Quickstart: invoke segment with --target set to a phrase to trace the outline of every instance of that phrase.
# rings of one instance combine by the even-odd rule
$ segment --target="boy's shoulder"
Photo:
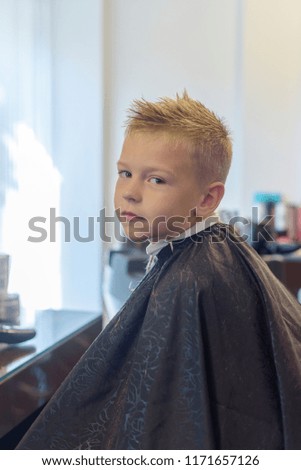
[[[169,293],[174,292],[176,296],[189,292],[203,290],[210,290],[213,284],[217,282],[220,276],[223,281],[223,273],[228,269],[232,269],[231,258],[227,252],[227,245],[223,242],[213,244],[209,233],[203,233],[173,243],[162,250],[158,257],[161,267],[158,273],[156,284],[164,288]]]
[[[223,286],[225,285],[234,287],[242,283],[247,286],[253,283],[257,284],[258,272],[263,273],[264,277],[274,280],[274,277],[266,264],[255,251],[228,226],[224,224],[217,224],[209,229],[198,233],[184,240],[173,244],[173,247],[167,247],[165,255],[166,259],[159,276],[176,286],[180,286],[192,283],[195,287],[207,289],[213,286]]]
[[[215,275],[219,272],[225,273],[226,270],[233,271],[233,266],[235,262],[240,256],[242,251],[248,251],[250,247],[232,231],[231,227],[221,224],[216,224],[210,228],[174,243],[171,247],[169,247],[171,262],[174,260],[179,271],[189,273],[191,269],[195,272]]]

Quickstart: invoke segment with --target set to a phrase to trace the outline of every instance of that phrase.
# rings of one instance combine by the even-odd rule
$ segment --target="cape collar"
[[[168,245],[170,245],[171,251],[173,251],[173,243],[182,240],[202,231],[214,225],[220,221],[219,217],[218,217],[217,213],[213,213],[212,215],[205,219],[197,223],[183,232],[178,236],[170,240],[164,240],[166,239],[159,240],[155,242],[150,242],[146,249],[146,254],[152,256],[156,256],[162,249]]]

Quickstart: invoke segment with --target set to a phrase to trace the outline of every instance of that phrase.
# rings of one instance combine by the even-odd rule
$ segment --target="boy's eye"
[[[162,179],[157,177],[152,177],[150,179],[149,177],[149,181],[152,183],[157,184],[163,184],[166,182]]]
[[[127,178],[131,177],[131,173],[129,171],[125,170],[120,170],[122,171],[118,171],[118,175],[123,178]]]

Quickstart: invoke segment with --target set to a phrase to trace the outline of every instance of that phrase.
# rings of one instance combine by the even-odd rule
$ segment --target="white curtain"
[[[31,218],[44,213],[49,206],[59,208],[61,175],[53,164],[52,153],[52,58],[51,54],[52,28],[51,0],[1,0],[0,5],[1,26],[0,31],[0,92],[1,100],[0,104],[1,120],[0,124],[1,144],[1,186],[0,231],[1,251],[11,255],[11,264],[9,290],[19,293],[23,307],[29,309],[61,306],[60,251],[60,244],[30,244],[27,239],[29,235],[28,223]]]
[[[72,225],[72,216],[79,216],[82,236],[87,232],[87,215],[97,218],[101,196],[101,52],[101,2],[96,0],[0,0],[0,251],[11,255],[11,266],[9,291],[19,293],[22,306],[26,312],[46,308],[74,308],[84,310],[97,310],[100,303],[100,239],[87,243],[80,243],[73,239],[69,243],[64,240],[64,228],[62,223],[56,224],[56,242],[51,241],[49,236],[42,242],[28,241],[28,237],[39,237],[29,227],[29,221],[35,217],[44,217],[46,222],[37,224],[49,232],[49,216],[51,208],[55,208],[55,214],[68,217]]]

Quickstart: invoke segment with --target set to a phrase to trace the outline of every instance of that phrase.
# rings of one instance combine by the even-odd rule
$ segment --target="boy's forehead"
[[[188,163],[191,158],[193,151],[192,147],[189,143],[179,139],[178,140],[165,132],[159,132],[137,132],[131,133],[125,137],[122,149],[121,156],[126,155],[136,155],[137,153],[141,153],[141,155],[154,156],[159,155],[160,158],[168,160],[170,156],[175,163],[179,156],[179,161]]]

